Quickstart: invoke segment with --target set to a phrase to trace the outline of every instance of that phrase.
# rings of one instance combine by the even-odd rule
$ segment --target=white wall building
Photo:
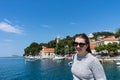
[[[114,37],[115,36],[110,36],[106,38],[104,38],[101,40],[96,42],[96,46],[105,45],[107,45],[109,43],[113,43],[114,42],[119,43],[119,39]]]
[[[42,46],[42,50],[39,52],[41,53],[39,53],[42,58],[53,58],[55,55],[54,50],[55,52],[54,48],[47,48],[44,46]]]

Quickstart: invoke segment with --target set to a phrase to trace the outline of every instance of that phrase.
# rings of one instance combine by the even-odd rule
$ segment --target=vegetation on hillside
[[[40,50],[42,50],[42,46],[44,46],[50,48],[55,48],[55,54],[59,54],[64,55],[70,53],[74,51],[74,49],[72,45],[73,42],[76,35],[79,35],[77,34],[72,37],[70,36],[69,35],[65,37],[65,38],[60,40],[58,44],[56,41],[56,37],[55,39],[50,41],[47,43],[42,43],[32,42],[29,46],[24,49],[24,53],[23,56],[28,55],[33,55],[31,56],[39,55]],[[119,37],[120,33],[120,29],[118,29],[118,32],[117,30],[115,34],[112,32],[96,32],[92,33],[94,37],[93,38],[93,39],[98,40],[98,37],[103,36],[105,37],[113,35],[117,37]],[[104,49],[106,49],[103,47],[104,48],[100,47],[95,49],[98,51]],[[111,44],[108,44],[108,46],[105,48],[108,48],[107,50],[109,50],[109,48]],[[111,46],[111,47],[116,48],[116,47]],[[118,48],[120,48],[119,46]]]

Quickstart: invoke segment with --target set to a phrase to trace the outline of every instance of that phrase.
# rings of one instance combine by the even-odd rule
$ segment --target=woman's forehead
[[[75,42],[85,42],[85,40],[83,38],[79,37],[78,36],[75,40]]]

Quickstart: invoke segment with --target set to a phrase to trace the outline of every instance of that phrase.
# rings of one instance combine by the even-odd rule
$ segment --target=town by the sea
[[[22,57],[1,57],[0,60],[0,80],[73,80],[72,74],[71,71],[71,67],[67,64],[71,61],[67,59],[61,60],[44,59],[32,61],[24,61],[26,60]],[[120,66],[115,64],[115,63],[111,62],[113,63],[106,63],[102,64],[104,68],[106,74],[107,80],[120,80]]]

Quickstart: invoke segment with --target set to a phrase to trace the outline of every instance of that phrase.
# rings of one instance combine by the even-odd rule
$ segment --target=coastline
[[[117,57],[102,57],[97,59],[99,59],[101,63],[109,62],[113,62],[120,61],[120,56],[115,56]]]

